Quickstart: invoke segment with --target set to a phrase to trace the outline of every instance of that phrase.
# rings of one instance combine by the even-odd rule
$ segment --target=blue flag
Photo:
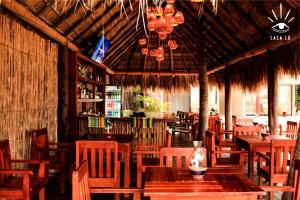
[[[104,57],[107,52],[110,45],[110,41],[105,38],[104,35],[102,35],[96,46],[96,47],[92,55],[92,59],[97,62],[100,63],[102,63],[104,59]]]

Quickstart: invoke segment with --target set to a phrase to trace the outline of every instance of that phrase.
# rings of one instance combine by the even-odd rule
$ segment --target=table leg
[[[254,174],[254,155],[255,153],[253,147],[250,145],[248,153],[248,177],[252,180],[253,180]]]
[[[125,188],[129,188],[130,186],[130,145],[127,145],[126,147],[126,151],[124,153],[124,186]],[[125,197],[129,197],[129,194],[124,194]]]

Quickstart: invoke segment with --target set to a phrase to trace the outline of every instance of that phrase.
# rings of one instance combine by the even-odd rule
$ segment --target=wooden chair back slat
[[[118,143],[115,141],[76,141],[76,167],[79,167],[79,165],[83,160],[87,161],[89,171],[89,185],[92,187],[117,187],[119,180],[118,165],[119,167],[118,158]],[[95,172],[98,171],[98,174]],[[98,152],[97,154],[94,152]]]
[[[11,167],[11,157],[10,153],[9,140],[4,140],[0,141],[0,169],[10,169]],[[8,175],[2,175],[1,173],[0,178],[0,182],[4,182],[7,176]]]
[[[272,140],[271,143],[271,167],[270,172],[271,170],[271,177],[272,175],[281,174],[286,174],[288,173],[287,168],[288,164],[288,160],[290,160],[290,162],[293,158],[294,150],[296,145],[296,141],[294,140]]]
[[[48,133],[47,128],[41,128],[43,129],[34,130],[32,137],[32,141],[31,156],[32,159],[43,160],[45,160],[49,159],[49,150]]]
[[[160,149],[160,166],[173,167],[173,158],[175,158],[176,162],[176,167],[180,168],[184,167],[187,168],[189,167],[190,159],[191,155],[193,151],[193,148],[182,148],[184,147],[178,148],[169,148],[165,147]],[[183,163],[182,157],[183,158],[185,159],[185,162]],[[166,161],[166,162],[163,161],[167,160]],[[182,165],[184,164],[185,166]]]
[[[249,126],[253,126],[253,119],[247,118],[237,118],[234,125]]]
[[[93,148],[91,150],[91,161],[92,163],[96,163],[97,161],[96,160],[96,150],[97,149]],[[96,177],[96,164],[95,165],[91,165],[91,177]]]
[[[287,121],[286,132],[286,137],[293,139],[295,139],[296,141],[298,134],[298,123],[296,122],[291,121]]]
[[[72,181],[72,200],[91,200],[90,195],[88,183],[88,166],[86,161],[84,161],[80,164],[79,168],[74,171],[73,170]]]
[[[99,159],[98,164],[99,162],[98,166],[99,164],[99,177],[102,178],[104,177],[104,173],[103,166],[101,163],[104,159],[103,153],[103,149],[98,149]]]
[[[208,121],[208,130],[214,132],[216,131],[216,122],[220,120],[220,116],[216,115],[217,116],[209,116]]]
[[[260,133],[261,131],[259,126],[234,126],[233,129],[233,140],[235,143],[235,137],[238,135],[260,135]]]

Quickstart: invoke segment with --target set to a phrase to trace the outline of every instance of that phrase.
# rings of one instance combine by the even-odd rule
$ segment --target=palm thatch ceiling
[[[45,22],[79,47],[82,53],[90,57],[104,29],[105,37],[112,42],[104,61],[104,64],[115,71],[152,71],[157,72],[172,71],[187,72],[196,70],[200,67],[199,50],[201,41],[204,41],[205,60],[209,70],[222,64],[234,57],[248,50],[270,41],[270,36],[274,34],[271,23],[267,17],[273,16],[272,9],[276,11],[279,9],[279,3],[282,2],[283,13],[287,13],[291,8],[291,15],[294,19],[289,25],[291,31],[299,31],[299,13],[300,1],[296,0],[276,1],[260,1],[256,0],[240,1],[231,1],[227,0],[219,1],[218,11],[216,15],[212,12],[212,7],[209,1],[205,1],[200,19],[198,14],[202,4],[192,2],[188,0],[176,0],[175,5],[176,9],[183,12],[185,19],[185,23],[177,27],[169,38],[176,39],[179,47],[172,51],[172,60],[170,51],[166,50],[165,56],[165,60],[159,63],[149,56],[145,58],[138,43],[138,39],[145,35],[141,19],[137,25],[139,1],[135,0],[131,0],[131,4],[126,0],[124,4],[128,18],[124,13],[120,15],[120,5],[113,0],[109,5],[102,0],[96,0],[95,3],[94,11],[87,10],[82,6],[76,4],[76,1],[71,1],[66,8],[64,1],[58,1],[57,5],[54,0],[19,0],[18,2],[28,9],[36,16]],[[150,33],[150,43],[154,48],[157,43],[158,38],[156,33]],[[204,24],[204,28],[200,28],[200,22]],[[204,35],[204,39],[200,40],[200,35]],[[160,42],[165,46],[167,45],[165,41]]]

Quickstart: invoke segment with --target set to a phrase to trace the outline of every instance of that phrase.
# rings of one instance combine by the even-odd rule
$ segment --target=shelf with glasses
[[[91,102],[89,103],[96,102],[102,102],[105,100],[103,99],[77,99],[77,102]]]

